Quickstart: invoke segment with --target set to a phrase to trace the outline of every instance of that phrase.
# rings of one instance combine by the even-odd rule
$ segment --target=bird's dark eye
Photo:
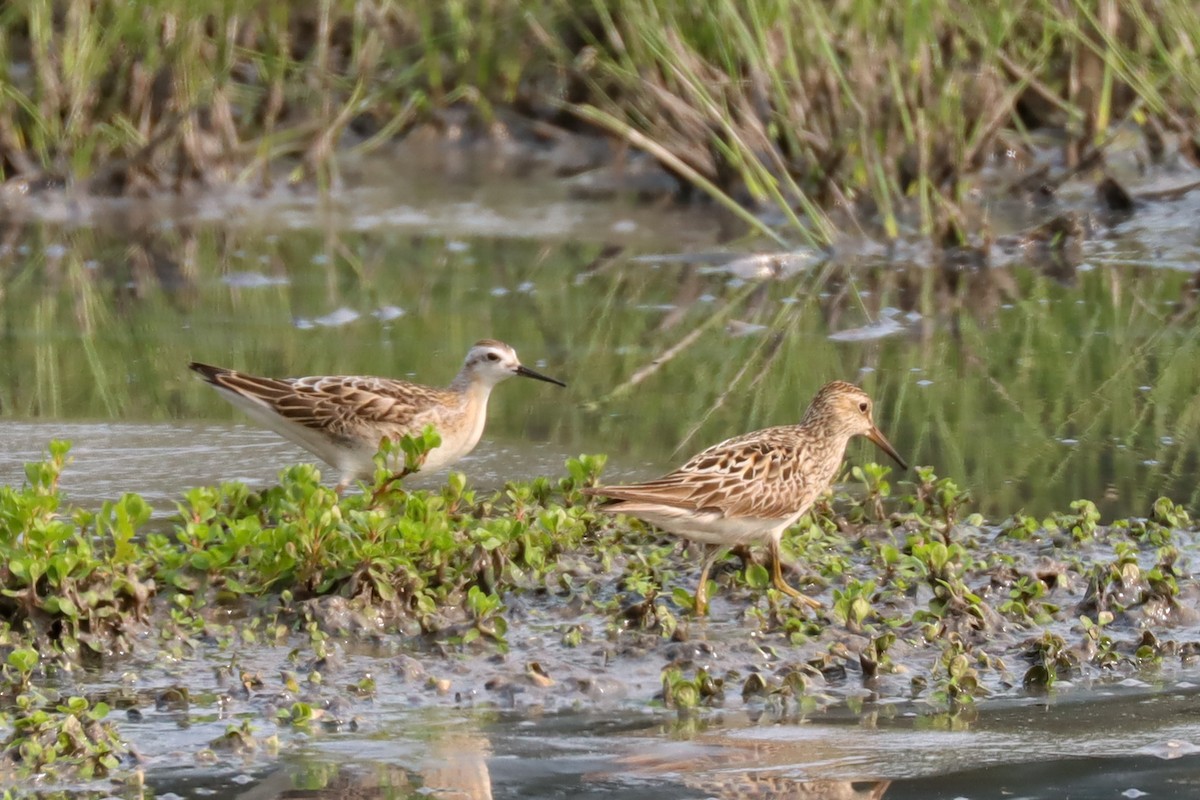
[[[495,362],[501,360],[498,354],[494,352],[489,352],[487,355],[487,359],[492,362]]]
[[[869,404],[865,401],[859,403],[859,407],[860,411],[865,414],[869,411]]]

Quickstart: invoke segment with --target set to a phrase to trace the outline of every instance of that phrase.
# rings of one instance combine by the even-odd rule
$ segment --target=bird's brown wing
[[[693,511],[717,511],[726,516],[781,518],[794,513],[809,500],[807,473],[800,467],[804,462],[803,448],[784,434],[785,429],[767,429],[720,443],[698,454],[678,469],[662,477],[639,484],[595,487],[587,493],[634,503],[655,503]],[[621,511],[619,503],[611,507],[613,511]]]
[[[419,434],[431,409],[447,403],[447,391],[391,379],[359,376],[315,377],[277,379],[254,376],[231,370],[197,370],[213,385],[260,401],[288,420],[300,425],[336,436],[357,436],[365,427],[376,434],[383,425],[401,433]]]

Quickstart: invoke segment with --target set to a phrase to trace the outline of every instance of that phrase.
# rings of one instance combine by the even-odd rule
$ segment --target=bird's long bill
[[[519,365],[516,369],[516,374],[520,376],[531,378],[554,384],[565,388],[566,384],[563,382],[540,373],[523,365]]]
[[[871,430],[866,435],[868,438],[888,455],[899,465],[901,469],[907,470],[908,466],[891,444],[877,427],[872,426]]]

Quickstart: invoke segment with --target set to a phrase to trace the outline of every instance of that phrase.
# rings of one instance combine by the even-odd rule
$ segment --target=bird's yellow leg
[[[709,572],[721,550],[720,546],[712,545],[705,545],[705,553],[698,586],[694,596],[694,609],[697,616],[706,616],[708,606],[707,587]]]
[[[776,589],[798,600],[814,609],[823,609],[823,604],[819,601],[808,597],[792,587],[784,580],[782,573],[782,557],[778,540],[773,540],[771,544],[772,579],[773,584]]]

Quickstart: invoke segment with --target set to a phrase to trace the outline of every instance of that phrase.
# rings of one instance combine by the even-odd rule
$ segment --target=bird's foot
[[[782,576],[781,559],[776,553],[772,560],[772,582],[774,587],[785,594],[815,610],[824,609],[824,604],[817,600],[809,597],[789,585]]]
[[[775,588],[804,605],[814,610],[823,610],[825,607],[823,603],[802,593],[785,583],[781,585],[776,584]]]

